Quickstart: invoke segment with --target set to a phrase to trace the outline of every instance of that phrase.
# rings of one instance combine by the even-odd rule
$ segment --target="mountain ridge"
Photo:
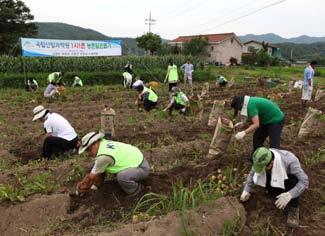
[[[246,34],[248,35],[237,36],[242,40],[240,41],[246,42],[251,40],[260,41],[264,41],[275,44],[282,43],[286,43],[305,44],[309,44],[321,42],[325,42],[325,37],[315,37],[306,35],[302,35],[297,37],[287,38],[285,38],[273,33],[269,33],[267,34],[256,35],[254,34]]]

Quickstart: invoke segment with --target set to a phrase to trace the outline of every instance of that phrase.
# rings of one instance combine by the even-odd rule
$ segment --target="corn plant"
[[[134,56],[112,57],[38,57],[24,58],[26,70],[28,72],[39,72],[62,71],[86,71],[90,72],[101,71],[123,70],[123,69],[127,62],[131,62],[135,69],[150,70],[156,68],[167,68],[169,59],[172,58],[175,64],[179,66],[186,62],[186,57],[181,55],[177,56],[174,55],[170,56]],[[0,56],[0,72],[23,72],[23,61],[21,57]],[[198,66],[201,62],[201,59],[197,58],[192,58],[193,64]]]

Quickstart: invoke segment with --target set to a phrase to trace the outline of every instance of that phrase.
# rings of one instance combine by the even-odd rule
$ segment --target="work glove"
[[[276,197],[277,199],[275,203],[276,207],[280,209],[284,209],[292,198],[291,194],[288,192],[286,192],[281,194]]]
[[[94,191],[98,190],[98,187],[97,186],[93,184],[91,187],[91,190],[95,190]]]
[[[242,132],[238,132],[235,136],[235,137],[237,140],[241,140],[245,137],[246,133],[245,131],[240,131]]]
[[[241,195],[240,197],[240,201],[245,202],[248,200],[249,200],[250,196],[250,193],[244,190]]]
[[[184,113],[186,111],[186,107],[185,107],[180,110]]]

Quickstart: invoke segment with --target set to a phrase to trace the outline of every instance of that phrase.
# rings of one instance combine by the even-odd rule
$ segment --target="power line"
[[[171,17],[179,15],[180,12],[184,11],[184,5],[188,5],[187,6],[192,4],[195,0],[186,0],[178,6],[174,6],[173,4],[172,8],[173,6],[173,10],[169,11],[168,14],[165,15],[161,18],[171,18]]]
[[[225,15],[229,15],[229,13],[233,13],[239,10],[241,11],[244,7],[250,6],[252,3],[256,3],[256,0],[252,0],[247,2],[243,5],[240,5],[240,6],[236,8],[231,10],[232,11],[226,11],[225,13],[225,10],[229,10],[227,8],[219,9],[218,10],[214,12],[214,14],[223,12],[224,13],[220,15],[216,18],[210,19],[211,20],[206,20],[206,18],[202,18],[201,23],[195,24],[197,25],[192,25],[191,28],[200,28],[207,25],[211,25],[211,22],[214,22],[220,19],[220,17],[224,16]],[[178,26],[180,27],[174,28],[177,29],[182,27],[182,30],[184,27],[182,26]],[[203,20],[205,21],[202,21]]]
[[[275,2],[264,6],[248,13],[238,17],[234,18],[233,18],[215,26],[201,31],[199,32],[202,33],[208,31],[209,31],[216,28],[239,20],[254,14],[265,9],[269,8],[282,3],[286,1],[287,0],[281,0],[276,2]]]
[[[220,18],[220,17],[228,15],[231,13],[233,13],[239,10],[243,10],[243,8],[249,6],[253,3],[256,3],[256,0],[251,0],[253,1],[250,1],[234,9],[229,10],[231,11],[224,12],[216,18],[205,21],[197,25],[195,25],[195,27],[199,27],[210,24],[210,22],[219,20]]]
[[[149,18],[147,19],[145,19],[146,24],[145,22],[145,24],[149,26],[149,31],[148,31],[150,34],[151,30],[151,26],[155,24],[156,20],[154,19],[152,19],[151,15],[151,11],[149,14]]]

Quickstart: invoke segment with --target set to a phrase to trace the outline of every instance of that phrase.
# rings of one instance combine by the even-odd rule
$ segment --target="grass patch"
[[[133,210],[133,214],[144,212],[150,215],[162,215],[172,211],[179,210],[183,210],[189,208],[195,209],[199,204],[206,202],[210,200],[216,200],[222,196],[221,192],[217,190],[218,184],[214,181],[210,180],[202,181],[200,180],[191,187],[186,187],[181,183],[173,187],[171,194],[169,195],[154,193],[149,193],[144,195],[138,202]]]
[[[325,148],[319,148],[317,152],[312,156],[309,159],[307,156],[306,161],[306,165],[314,165],[320,162],[321,162],[325,161]]]
[[[70,183],[75,183],[79,180],[85,175],[86,171],[87,170],[83,167],[79,165],[75,165],[77,166],[74,166],[73,170],[71,170],[64,182],[67,184]]]
[[[219,235],[222,236],[236,236],[240,235],[240,228],[239,219],[237,218],[238,219],[229,220],[225,220],[223,223],[222,229]]]
[[[267,236],[282,236],[286,235],[286,232],[282,232],[279,228],[271,224],[271,221],[269,217],[266,222],[262,224],[256,224],[252,226],[252,228],[251,235],[254,236],[262,236],[260,235]]]
[[[18,201],[25,201],[27,197],[33,194],[38,193],[49,193],[55,191],[59,187],[55,180],[50,172],[45,172],[33,177],[22,176],[18,176],[18,186],[16,187],[8,184],[4,184],[0,185],[0,201],[6,200],[13,201],[11,202]]]

